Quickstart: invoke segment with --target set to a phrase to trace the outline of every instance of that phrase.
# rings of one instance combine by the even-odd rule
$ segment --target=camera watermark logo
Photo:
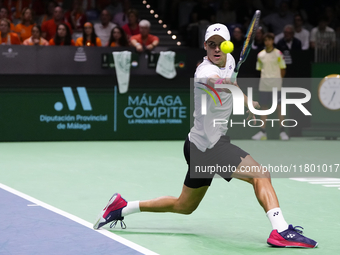
[[[202,94],[201,97],[202,102],[201,106],[202,106],[201,110],[201,114],[204,115],[208,114],[207,113],[207,99],[206,94]],[[197,82],[200,84],[205,86],[211,90],[217,97],[219,100],[221,106],[222,106],[222,102],[220,97],[216,90],[211,86],[207,84],[201,82]],[[206,92],[213,100],[215,104],[216,107],[217,105],[216,101],[214,97],[208,90],[203,88],[198,88]]]
[[[311,94],[308,90],[303,88],[289,87],[281,88],[281,115],[287,115],[287,105],[295,105],[305,116],[309,116],[313,115],[302,105],[308,102],[311,98]],[[200,84],[205,86],[209,89],[216,95],[220,102],[222,107],[222,101],[216,90],[227,89],[231,92],[233,99],[233,115],[244,115],[244,95],[241,89],[233,85],[227,84],[215,83],[215,89],[211,86],[201,82],[197,82]],[[277,89],[275,86],[272,90],[272,104],[270,108],[266,110],[262,110],[256,109],[253,105],[253,90],[250,86],[247,89],[247,95],[248,99],[247,104],[250,112],[251,112],[255,115],[269,115],[276,111],[278,103],[278,98]],[[207,112],[207,98],[206,94],[201,94],[201,114],[206,116]],[[303,98],[296,98],[292,99],[287,97],[287,93],[297,93],[305,95]],[[229,120],[221,119],[214,119],[214,128],[216,124],[227,124]],[[217,104],[215,99],[211,92],[203,88],[199,88],[207,93],[213,100],[216,107]],[[247,124],[251,127],[260,127],[249,124],[255,120],[249,120]],[[291,121],[295,122],[295,126],[297,125],[297,121],[292,119],[283,120],[283,122],[287,121]],[[264,124],[262,120],[257,120],[261,123],[261,127]],[[267,119],[272,122],[272,126],[274,120]],[[245,120],[244,122],[243,122],[245,127]],[[283,127],[285,125],[282,123]]]

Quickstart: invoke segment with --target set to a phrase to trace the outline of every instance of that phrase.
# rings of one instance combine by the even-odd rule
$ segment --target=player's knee
[[[271,183],[271,179],[270,178],[266,178],[262,177],[263,178],[254,178],[251,180],[251,184],[255,187],[261,185],[268,185],[266,184]]]
[[[189,208],[184,208],[186,209],[182,210],[182,214],[189,215],[193,213],[196,209],[196,206],[195,208],[193,207],[187,207]]]
[[[197,207],[196,205],[185,204],[181,204],[179,205],[178,205],[176,209],[177,213],[188,215],[195,211]]]
[[[262,176],[261,177],[263,178],[270,179],[271,177],[270,173],[266,167],[263,167],[262,170]]]
[[[249,178],[254,179],[269,179],[271,178],[270,173],[267,168],[260,165],[256,166],[253,168],[257,171],[253,171],[251,174],[251,177]]]

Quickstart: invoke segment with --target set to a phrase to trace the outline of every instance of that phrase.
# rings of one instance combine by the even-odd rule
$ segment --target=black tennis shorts
[[[217,174],[229,182],[231,180],[232,170],[236,170],[236,169],[241,162],[241,157],[244,158],[249,154],[238,147],[230,143],[230,138],[227,136],[221,136],[221,137],[214,147],[203,152],[198,149],[195,144],[189,141],[189,138],[187,138],[184,144],[184,155],[188,165],[188,169],[184,183],[188,187],[193,188],[197,188],[210,185],[215,174]],[[216,172],[211,174],[211,170],[215,170]],[[209,169],[210,171],[206,171]]]

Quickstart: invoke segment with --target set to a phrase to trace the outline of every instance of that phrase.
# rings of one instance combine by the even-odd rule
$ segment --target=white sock
[[[273,208],[267,212],[267,215],[272,225],[273,230],[275,230],[276,229],[279,233],[287,229],[288,229],[288,225],[283,216],[282,212],[280,208]]]
[[[133,202],[128,202],[126,208],[125,206],[122,210],[122,217],[124,217],[130,214],[131,214],[135,213],[140,212],[139,201],[131,201]]]

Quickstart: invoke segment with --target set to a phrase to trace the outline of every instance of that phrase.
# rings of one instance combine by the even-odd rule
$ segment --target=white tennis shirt
[[[212,91],[206,86],[197,82],[201,82],[207,84],[207,79],[213,75],[217,75],[221,78],[230,78],[235,67],[235,60],[231,54],[227,54],[227,59],[225,67],[221,68],[212,63],[207,57],[204,57],[203,62],[197,67],[194,78],[194,103],[195,107],[193,117],[194,115],[194,125],[189,133],[190,141],[194,143],[198,149],[203,152],[208,148],[212,148],[217,143],[221,136],[226,134],[228,128],[228,124],[214,124],[214,119],[228,120],[232,112],[232,107],[233,99],[231,93],[222,92],[218,92],[222,102],[222,106],[219,101],[219,100],[213,91]],[[206,94],[207,104],[206,111],[206,115],[202,115],[202,94]],[[201,89],[207,90],[214,96],[217,106],[211,96]]]

